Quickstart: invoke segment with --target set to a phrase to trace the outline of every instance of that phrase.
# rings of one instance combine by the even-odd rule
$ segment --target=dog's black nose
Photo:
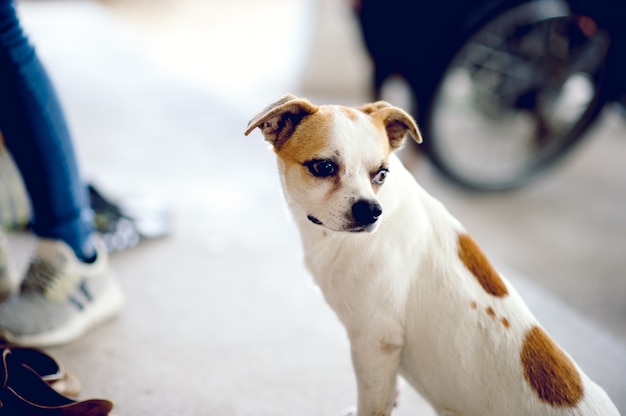
[[[362,225],[366,225],[373,224],[379,218],[382,213],[382,207],[376,201],[366,200],[358,200],[352,207],[352,214],[355,221],[356,222]]]

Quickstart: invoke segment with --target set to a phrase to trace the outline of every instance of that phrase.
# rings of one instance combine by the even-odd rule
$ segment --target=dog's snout
[[[355,221],[360,224],[365,225],[374,224],[372,223],[376,222],[382,213],[382,208],[379,203],[375,201],[367,200],[358,200],[352,207],[352,214]]]

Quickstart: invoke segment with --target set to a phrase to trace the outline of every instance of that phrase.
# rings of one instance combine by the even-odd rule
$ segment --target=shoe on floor
[[[75,401],[60,394],[53,389],[46,383],[31,369],[18,361],[11,349],[5,349],[1,351],[0,364],[0,416],[105,416],[109,415],[113,405],[109,400],[95,399],[83,401]]]
[[[61,395],[75,397],[80,393],[81,384],[78,378],[72,373],[66,370],[62,364],[55,358],[43,350],[35,347],[27,347],[11,343],[0,337],[0,351],[9,350],[15,362],[28,368],[36,374],[53,389]]]
[[[97,254],[97,258],[93,263],[87,264],[79,261],[69,246],[58,240],[39,239],[33,260],[30,263],[19,291],[0,304],[0,334],[10,341],[24,345],[43,347],[63,344],[73,341],[95,326],[115,316],[123,305],[123,295],[118,283],[112,276],[109,269],[106,249],[101,239],[94,237]]]

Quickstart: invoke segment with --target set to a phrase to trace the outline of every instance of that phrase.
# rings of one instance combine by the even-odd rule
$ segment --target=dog
[[[357,416],[389,416],[395,403],[398,374],[427,399],[439,415],[508,415],[620,415],[612,401],[546,333],[510,283],[498,273],[459,221],[421,187],[395,154],[408,134],[421,143],[421,134],[411,115],[381,100],[355,108],[333,105],[318,105],[288,94],[265,109],[249,122],[245,136],[258,127],[275,153],[284,196],[299,228],[307,267],[347,332],[357,384]]]

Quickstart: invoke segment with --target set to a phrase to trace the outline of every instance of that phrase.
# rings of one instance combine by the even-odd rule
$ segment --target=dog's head
[[[383,210],[378,195],[389,173],[389,155],[400,146],[408,132],[417,142],[421,142],[421,135],[412,117],[402,110],[381,101],[354,108],[330,105],[317,106],[305,100],[288,94],[268,107],[249,122],[246,136],[258,126],[278,157],[279,169],[288,202],[296,205],[311,222],[335,231],[360,232],[371,232],[377,229]]]

